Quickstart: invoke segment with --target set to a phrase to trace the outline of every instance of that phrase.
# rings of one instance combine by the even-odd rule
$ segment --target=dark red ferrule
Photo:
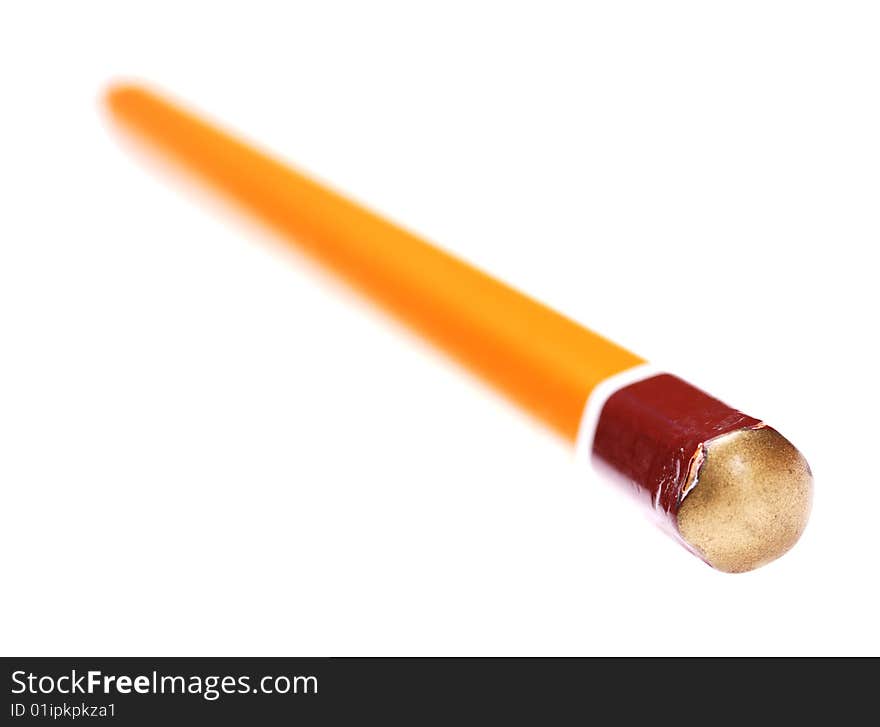
[[[666,513],[675,521],[682,500],[693,483],[704,443],[716,437],[739,429],[759,427],[761,422],[738,411],[671,374],[660,374],[626,386],[609,397],[600,414],[593,445],[594,453],[633,482],[650,497],[654,506]]]

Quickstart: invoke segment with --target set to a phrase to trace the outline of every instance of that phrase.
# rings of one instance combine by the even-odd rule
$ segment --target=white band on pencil
[[[575,458],[578,463],[588,466],[591,462],[591,457],[596,430],[602,410],[607,400],[620,389],[640,381],[653,377],[661,372],[654,364],[644,363],[625,370],[607,378],[597,385],[590,394],[585,404],[578,431],[575,448]]]

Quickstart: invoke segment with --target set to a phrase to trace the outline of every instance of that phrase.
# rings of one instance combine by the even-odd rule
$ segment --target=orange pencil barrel
[[[123,85],[108,92],[108,106],[116,118],[281,233],[283,237],[343,276],[354,286],[570,440],[575,440],[586,398],[598,383],[614,374],[642,363],[643,359],[448,254],[145,89]]]

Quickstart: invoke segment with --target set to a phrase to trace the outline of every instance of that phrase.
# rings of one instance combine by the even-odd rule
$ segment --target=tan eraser
[[[783,555],[797,542],[804,530],[811,510],[813,478],[806,460],[788,440],[770,427],[734,431],[705,443],[705,457],[698,473],[696,484],[683,501],[677,515],[679,532],[690,547],[715,568],[727,572],[742,572],[757,568]]]

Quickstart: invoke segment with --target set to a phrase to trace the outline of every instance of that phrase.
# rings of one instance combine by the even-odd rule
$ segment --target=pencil
[[[135,85],[114,86],[106,96],[108,110],[123,126],[273,228],[285,240],[319,260],[376,303],[456,359],[573,444],[587,447],[634,483],[690,550],[718,569],[735,572],[753,569],[783,554],[799,539],[809,517],[813,479],[804,457],[777,431],[721,402],[672,375],[651,370],[644,359],[449,254],[153,92]]]

